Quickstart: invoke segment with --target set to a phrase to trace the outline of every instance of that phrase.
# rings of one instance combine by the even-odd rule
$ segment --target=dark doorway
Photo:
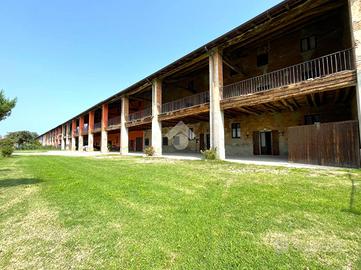
[[[206,134],[206,143],[207,149],[210,149],[210,134]]]
[[[129,150],[131,151],[135,151],[135,149],[134,140],[130,140],[129,143]]]
[[[199,141],[200,145],[200,149],[198,150],[203,150],[201,151],[205,150],[204,133],[203,135],[203,133],[201,134],[200,135]]]
[[[136,151],[138,152],[142,152],[143,150],[143,138],[141,137],[136,137]]]
[[[269,131],[262,131],[264,132],[260,132],[260,145],[261,155],[271,155],[272,153],[272,133]]]

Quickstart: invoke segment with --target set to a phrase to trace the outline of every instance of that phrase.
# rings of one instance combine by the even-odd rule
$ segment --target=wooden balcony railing
[[[352,49],[347,49],[342,51],[337,52],[318,58],[292,66],[242,81],[232,84],[223,87],[223,99],[246,95],[265,91],[313,79],[320,78],[339,72],[354,69]]]
[[[191,107],[198,105],[209,103],[209,91],[205,91],[194,95],[189,96],[176,100],[166,103],[162,104],[161,113],[166,113],[175,111]]]
[[[120,125],[121,119],[121,117],[119,116],[118,116],[108,119],[108,127],[116,126]]]
[[[128,121],[133,121],[142,119],[148,117],[152,115],[152,110],[150,106],[149,108],[147,108],[143,110],[142,110],[129,114],[128,119]]]

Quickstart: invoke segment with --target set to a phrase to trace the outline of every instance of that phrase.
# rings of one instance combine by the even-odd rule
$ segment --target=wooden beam
[[[293,99],[290,99],[294,105],[296,109],[300,108],[301,107],[298,102],[297,102],[295,98],[291,98]]]
[[[283,100],[282,98],[281,103],[292,111],[294,111],[294,109],[292,105],[288,103],[284,98]]]
[[[224,54],[223,57],[223,63],[227,66],[234,71],[239,74],[244,74],[241,69],[238,68],[231,64],[231,62]]]
[[[235,109],[248,114],[253,115],[259,115],[259,114],[255,112],[250,110],[243,107],[241,108],[235,108]]]

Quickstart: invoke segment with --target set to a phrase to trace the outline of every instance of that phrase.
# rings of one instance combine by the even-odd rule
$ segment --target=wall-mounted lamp
[[[249,138],[249,132],[246,132],[246,137]]]

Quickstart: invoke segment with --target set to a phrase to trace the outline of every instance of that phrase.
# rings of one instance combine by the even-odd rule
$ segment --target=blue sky
[[[27,130],[42,133],[141,79],[253,17],[280,2],[276,0],[255,1],[235,0],[190,0],[168,1],[164,0],[144,1],[136,0],[128,1],[54,0],[50,1],[38,0],[2,0],[0,4],[0,89],[4,89],[7,97],[18,97],[18,103],[11,116],[0,123],[0,135],[5,135],[8,131]]]

